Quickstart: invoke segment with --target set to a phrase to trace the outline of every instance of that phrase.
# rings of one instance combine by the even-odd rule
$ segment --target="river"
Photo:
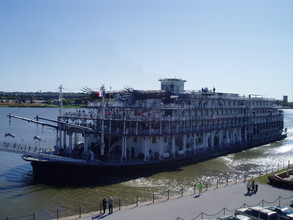
[[[124,205],[136,202],[136,195],[141,201],[148,200],[152,200],[153,194],[158,198],[166,197],[169,189],[170,195],[180,193],[183,186],[184,193],[192,192],[194,183],[202,182],[205,184],[215,184],[218,180],[222,182],[227,179],[235,179],[237,175],[242,175],[246,172],[253,173],[265,172],[265,170],[279,167],[282,168],[287,166],[289,161],[293,162],[293,110],[285,110],[285,127],[287,127],[289,133],[287,138],[281,141],[238,153],[225,156],[192,165],[186,166],[172,172],[163,172],[149,176],[125,180],[113,178],[107,181],[109,183],[103,185],[71,186],[36,184],[33,181],[32,170],[31,165],[27,162],[23,161],[20,154],[0,151],[0,219],[4,219],[7,217],[15,217],[35,213],[37,219],[45,219],[56,218],[57,208],[59,211],[59,216],[65,216],[78,213],[80,207],[83,212],[94,211],[99,209],[99,203],[103,197],[109,198],[111,195],[115,198],[120,198],[122,205]],[[32,146],[38,146],[49,149],[55,144],[55,133],[53,129],[14,119],[9,120],[6,116],[10,113],[29,118],[33,118],[38,115],[44,117],[55,119],[58,113],[58,109],[52,108],[0,108],[0,142],[4,141],[13,143],[24,144]],[[9,132],[15,134],[15,138],[4,136]],[[41,142],[32,138],[37,135],[41,137]]]

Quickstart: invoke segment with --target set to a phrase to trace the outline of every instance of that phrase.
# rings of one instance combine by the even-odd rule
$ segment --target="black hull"
[[[264,141],[260,141],[244,145],[238,145],[232,148],[220,149],[216,149],[195,154],[192,154],[171,159],[148,161],[150,162],[131,162],[119,163],[105,162],[101,163],[89,162],[80,162],[56,161],[48,161],[28,159],[28,157],[23,156],[24,159],[31,162],[33,168],[34,180],[38,182],[55,183],[75,183],[77,184],[82,182],[86,183],[101,184],[107,184],[107,180],[113,181],[113,178],[107,179],[107,177],[117,177],[116,181],[124,181],[125,179],[129,179],[141,176],[147,176],[164,171],[173,171],[183,166],[200,162],[233,153],[281,140],[287,136],[283,135]]]

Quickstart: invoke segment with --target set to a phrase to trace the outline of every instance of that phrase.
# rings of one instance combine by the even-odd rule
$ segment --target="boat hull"
[[[193,154],[185,155],[174,158],[161,160],[154,160],[146,162],[142,161],[134,162],[90,162],[83,161],[71,162],[64,160],[39,160],[29,155],[24,155],[23,159],[31,162],[33,168],[34,180],[41,182],[68,182],[73,183],[93,181],[96,183],[102,183],[105,179],[105,177],[116,177],[133,178],[141,176],[148,176],[159,172],[179,169],[183,166],[200,162],[233,153],[281,140],[287,136],[283,135],[267,141],[258,142],[242,145],[240,145],[225,149],[216,149]]]

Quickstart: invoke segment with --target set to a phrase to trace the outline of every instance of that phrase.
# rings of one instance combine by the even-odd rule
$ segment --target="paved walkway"
[[[110,214],[107,213],[103,214],[99,214],[99,212],[95,212],[82,215],[81,219],[75,216],[63,218],[63,220],[70,220],[74,219],[85,220],[99,219],[110,220],[174,220],[178,217],[185,220],[198,219],[214,219],[219,216],[231,215],[235,209],[239,208],[245,204],[248,206],[252,206],[256,205],[265,206],[282,205],[289,206],[290,199],[293,199],[293,190],[288,190],[280,189],[267,185],[260,184],[258,192],[256,194],[246,195],[246,183],[242,182],[238,182],[238,183],[226,186],[222,186],[216,189],[210,189],[200,195],[197,194],[174,198],[167,200],[154,201],[155,203],[150,202],[145,204],[140,204],[137,207],[134,205],[126,207],[122,207],[120,211],[114,209],[114,213]]]

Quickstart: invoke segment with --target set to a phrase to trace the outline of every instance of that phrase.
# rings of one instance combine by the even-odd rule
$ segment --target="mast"
[[[60,100],[59,109],[59,116],[62,116],[63,103],[62,100],[63,96],[62,98],[62,85],[60,85],[59,90],[59,102]]]
[[[101,155],[103,158],[104,154],[104,150],[105,146],[104,139],[104,124],[105,114],[104,97],[105,89],[104,84],[101,88],[102,98],[102,103],[101,101],[102,109],[102,116],[101,121],[102,119],[101,123],[102,121],[101,128]]]
[[[57,143],[60,143],[56,145],[58,146],[62,148],[62,127],[61,129],[62,124],[60,123],[58,123],[59,127],[58,125],[59,129],[56,129],[58,139],[57,137]],[[62,110],[63,106],[62,97],[63,99],[62,94],[62,85],[60,85],[59,90],[59,116],[62,117]],[[58,121],[62,119],[61,118],[59,119],[58,120]],[[59,130],[60,128],[60,132]]]

